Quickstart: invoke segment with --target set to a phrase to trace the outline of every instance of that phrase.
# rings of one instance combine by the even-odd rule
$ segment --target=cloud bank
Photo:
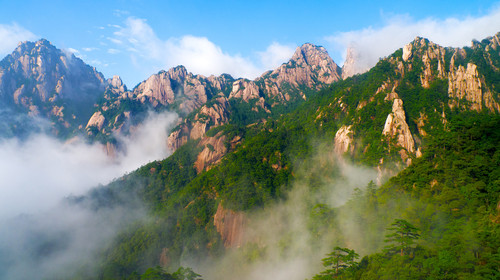
[[[129,224],[146,218],[146,212],[136,195],[117,193],[118,199],[123,203],[111,204],[106,199],[107,192],[99,194],[100,188],[95,188],[100,184],[104,184],[153,160],[162,159],[170,154],[165,145],[168,133],[178,119],[176,114],[166,112],[159,114],[151,114],[127,136],[117,135],[118,140],[125,150],[112,158],[106,155],[104,146],[100,144],[89,144],[80,139],[73,139],[65,143],[41,133],[24,140],[10,139],[0,142],[0,224],[0,279],[70,279],[76,271],[87,274],[93,279],[94,268],[100,263],[95,259],[99,250],[109,245],[117,233]],[[104,204],[97,207],[85,199],[81,200],[81,195],[104,197]],[[92,189],[91,195],[87,192]]]
[[[428,18],[420,20],[415,20],[406,15],[393,16],[386,19],[385,25],[379,28],[368,27],[363,29],[346,32],[341,32],[324,38],[330,44],[329,48],[336,54],[342,56],[342,60],[345,60],[348,47],[352,46],[356,49],[359,56],[359,67],[366,70],[374,66],[380,58],[390,55],[391,53],[412,41],[417,36],[423,37],[443,46],[459,47],[470,46],[473,39],[479,40],[495,34],[500,31],[500,6],[483,16],[475,17],[438,19],[434,18]]]
[[[89,145],[81,139],[76,139],[65,143],[44,134],[33,135],[26,141],[11,139],[0,142],[0,205],[0,219],[24,213],[29,215],[54,206],[62,197],[72,194],[79,195],[101,183],[104,184],[150,161],[166,157],[169,153],[166,147],[166,142],[168,131],[177,119],[176,115],[172,113],[151,114],[145,122],[138,127],[135,133],[127,137],[118,135],[119,140],[123,143],[127,154],[120,154],[115,158],[111,158],[106,155],[103,146],[99,144]]]
[[[15,49],[19,42],[29,40],[33,40],[37,37],[31,32],[15,23],[11,24],[0,24],[0,60],[6,55],[10,53]]]
[[[144,67],[144,60],[148,61],[151,66],[150,73],[163,69],[168,69],[182,64],[191,72],[208,76],[228,73],[235,77],[242,77],[252,79],[257,77],[267,70],[273,69],[290,59],[294,51],[295,47],[274,42],[264,51],[256,53],[258,64],[251,59],[238,54],[230,54],[224,51],[217,45],[205,37],[199,37],[188,35],[177,38],[160,39],[144,19],[130,17],[125,20],[124,27],[117,27],[118,29],[108,40],[117,46],[113,49],[109,48],[115,52],[119,49],[129,53],[132,60],[137,67]]]

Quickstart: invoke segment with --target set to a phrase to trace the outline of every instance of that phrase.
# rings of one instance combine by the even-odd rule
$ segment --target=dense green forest
[[[210,137],[226,136],[228,152],[219,164],[197,174],[194,164],[200,151],[199,140],[191,140],[166,159],[150,163],[108,185],[94,190],[89,196],[96,206],[123,202],[123,194],[128,193],[140,198],[147,206],[151,218],[134,224],[118,235],[113,242],[99,252],[100,261],[97,279],[138,279],[148,273],[167,273],[162,270],[174,271],[187,260],[193,264],[219,260],[230,251],[238,256],[242,267],[269,256],[272,245],[251,241],[236,249],[228,249],[214,224],[214,216],[219,206],[248,216],[294,200],[296,193],[300,194],[300,229],[290,229],[289,233],[276,232],[275,242],[283,259],[290,256],[297,232],[305,232],[305,242],[313,251],[322,252],[323,262],[318,258],[311,277],[315,279],[445,279],[498,279],[500,275],[500,207],[498,203],[500,195],[500,116],[486,111],[477,112],[446,106],[450,100],[446,78],[435,77],[427,88],[420,83],[423,67],[417,51],[412,61],[401,62],[401,48],[366,73],[340,81],[321,91],[309,94],[308,99],[263,120],[264,116],[239,103],[231,104],[234,114],[228,124],[214,128],[206,134]],[[385,137],[382,133],[388,115],[393,107],[392,99],[386,98],[392,89],[379,90],[385,81],[396,81],[395,90],[403,103],[407,123],[418,147],[422,149],[422,155],[409,154],[412,163],[407,167],[401,158],[395,138]],[[333,154],[333,144],[336,132],[343,126],[352,126],[354,149],[340,157]],[[498,71],[486,62],[486,54],[476,51],[455,63],[465,64],[471,61],[478,64],[494,90]],[[76,278],[87,278],[84,263]],[[354,177],[362,177],[365,183],[348,183]],[[355,175],[346,174],[345,165],[357,171]],[[398,63],[407,69],[403,76],[398,69]],[[242,140],[236,146],[229,142],[236,137]],[[453,50],[447,48],[445,57],[449,59]],[[331,200],[332,194],[338,194],[337,200]],[[377,177],[377,167],[382,175]]]
[[[371,242],[377,252],[352,261],[333,272],[331,262],[326,257],[324,262],[327,269],[312,279],[330,279],[331,275],[347,279],[498,279],[500,259],[500,214],[498,203],[500,192],[500,130],[500,117],[476,114],[467,114],[456,118],[447,132],[430,138],[426,152],[410,166],[378,189],[368,188],[364,191],[360,191],[339,211],[347,211],[360,223],[366,225],[364,234]],[[403,219],[413,227],[414,236],[404,249],[398,248],[403,242],[391,243],[391,222],[398,219]],[[384,246],[397,250],[387,250]]]

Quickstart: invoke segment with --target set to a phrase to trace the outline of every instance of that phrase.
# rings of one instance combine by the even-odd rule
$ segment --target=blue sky
[[[383,1],[297,1],[293,0],[285,1],[142,1],[138,0],[126,1],[14,1],[0,0],[0,57],[5,56],[15,48],[18,41],[46,38],[59,48],[70,51],[101,71],[108,78],[115,74],[120,75],[129,88],[162,69],[166,69],[181,64],[193,73],[206,75],[228,73],[236,77],[254,78],[288,60],[296,47],[308,42],[324,46],[336,62],[342,65],[347,47],[353,45],[358,49],[360,60],[368,66],[412,40],[417,35],[426,37],[437,43],[447,46],[460,46],[469,45],[472,39],[480,39],[500,32],[500,2],[482,0],[470,1]]]

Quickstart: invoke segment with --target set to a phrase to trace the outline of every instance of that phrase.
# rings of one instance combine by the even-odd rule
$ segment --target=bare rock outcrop
[[[228,209],[223,208],[222,204],[219,204],[215,215],[214,216],[214,224],[218,233],[221,235],[221,238],[226,248],[233,247],[237,247],[241,246],[243,242],[244,232],[245,226],[247,222],[244,214],[240,212],[236,212]]]
[[[86,126],[87,130],[88,129],[91,127],[95,127],[96,129],[100,131],[103,127],[106,121],[105,117],[104,117],[100,111],[98,111],[94,113],[88,122]],[[90,134],[90,131],[89,132]]]
[[[197,159],[194,165],[198,173],[202,172],[204,170],[209,170],[212,165],[217,164],[226,153],[227,149],[225,144],[226,140],[226,136],[221,136],[220,133],[212,137],[207,137],[202,140],[198,145],[199,146],[204,147],[202,151],[198,155]]]
[[[392,111],[388,116],[386,120],[382,134],[392,138],[396,137],[396,144],[404,149],[400,150],[401,159],[409,165],[411,162],[411,160],[408,153],[413,154],[415,153],[415,144],[414,140],[407,123],[405,113],[403,107],[403,103],[401,99],[394,99]]]
[[[353,133],[351,129],[353,125],[348,125],[350,126],[343,126],[337,131],[334,139],[335,147],[334,149],[337,154],[343,154],[349,151],[353,151],[354,150],[353,141]]]
[[[481,111],[486,109],[492,112],[500,112],[500,106],[495,95],[497,93],[485,84],[485,77],[478,70],[477,65],[471,62],[468,54],[464,48],[444,48],[424,38],[416,37],[415,40],[405,46],[403,50],[402,60],[407,62],[406,67],[409,72],[414,66],[411,61],[417,59],[421,60],[422,64],[422,71],[420,75],[420,80],[422,87],[429,88],[433,81],[440,79],[448,79],[448,94],[450,98],[448,105],[452,108],[459,108],[463,110],[470,110]],[[472,48],[484,48],[483,56],[486,61],[493,71],[499,72],[500,70],[492,60],[488,50],[495,50],[499,48],[499,39],[500,32],[494,36],[485,39],[480,43],[474,40]],[[403,69],[402,73],[404,74],[406,70]]]
[[[121,95],[128,90],[126,86],[118,75],[114,75],[113,77],[107,80],[107,89],[112,91],[113,93],[117,95]]]
[[[451,98],[449,105],[451,107],[465,107],[473,110],[480,111],[483,109],[483,103],[491,111],[500,111],[500,106],[493,98],[492,93],[488,90],[483,90],[483,85],[475,64],[469,63],[468,62],[467,67],[459,66],[450,72],[448,93]],[[461,102],[464,98],[467,102]]]
[[[455,71],[451,71],[449,79],[449,85],[448,92],[451,97],[458,98],[453,100],[450,106],[459,106],[459,99],[464,99],[471,102],[471,106],[473,110],[480,111],[482,108],[482,96],[483,98],[481,83],[477,69],[476,64],[468,63],[466,68],[460,65]]]
[[[441,79],[446,78],[447,72],[445,68],[445,56],[447,49],[432,42],[427,39],[419,37],[417,37],[411,42],[403,47],[403,52],[402,59],[407,62],[412,59],[416,58],[421,60],[423,64],[423,70],[420,76],[421,85],[425,88],[429,88],[431,83],[436,79]],[[411,65],[407,66],[411,68]]]
[[[169,149],[175,150],[185,143],[190,139],[201,139],[209,129],[225,124],[229,118],[229,105],[227,99],[223,95],[216,98],[214,103],[209,106],[205,104],[194,117],[193,120],[184,120],[169,136],[167,142]]]
[[[182,66],[178,66],[167,71],[162,71],[157,74],[153,75],[143,82],[138,85],[133,91],[132,98],[139,100],[144,103],[146,102],[155,106],[166,106],[176,104],[179,110],[187,114],[199,108],[209,100],[213,96],[225,90],[228,85],[233,83],[233,79],[228,75],[222,75],[218,77],[212,76],[208,78],[201,75],[195,75],[189,72]]]
[[[259,93],[259,89],[255,82],[243,79],[242,79],[235,81],[232,86],[232,90],[230,95],[229,96],[230,100],[232,98],[240,98],[247,102],[252,99],[255,99],[260,97]]]
[[[412,51],[413,45],[411,42],[403,47],[403,52],[402,57],[403,61],[408,61],[412,56]]]
[[[126,116],[121,113],[109,119],[100,132],[109,135],[129,127],[123,125],[127,121],[133,121],[137,112],[140,117],[140,112],[152,107],[158,110],[167,109],[174,110],[183,117],[205,105],[214,96],[221,95],[229,89],[234,81],[232,77],[226,74],[217,77],[213,76],[207,77],[190,73],[182,66],[178,66],[151,76],[146,80],[141,83],[131,91],[127,91],[125,86],[119,77],[115,76],[107,81],[108,87],[104,96],[105,100],[96,108],[96,112],[100,111],[104,112],[111,109],[118,112],[123,111],[124,106],[139,108],[139,110],[131,110],[127,108],[127,114]],[[204,112],[199,113],[194,119],[195,122],[177,131],[172,132],[171,138],[168,143],[174,147],[178,147],[187,141],[184,137],[187,132],[189,140],[189,130],[194,129],[193,135],[202,134],[207,130],[209,125],[202,116],[204,114],[213,115],[212,112]],[[217,123],[217,116],[214,116],[214,123]],[[178,136],[181,138],[173,140],[174,136]],[[213,110],[218,111],[217,105]]]
[[[185,119],[169,137],[168,144],[171,149],[175,150],[189,139],[197,139],[202,138],[205,132],[212,128],[226,123],[229,119],[229,99],[238,102],[245,102],[254,104],[252,111],[270,114],[273,107],[280,104],[285,104],[296,98],[306,98],[303,88],[315,90],[319,89],[340,79],[340,69],[330,57],[324,48],[310,44],[304,44],[296,50],[290,61],[272,71],[268,71],[254,81],[243,79],[232,81],[229,88],[223,84],[229,80],[219,78],[221,84],[219,90],[228,89],[227,100],[222,94],[214,95],[217,100],[207,105],[201,106],[195,117],[189,120]]]

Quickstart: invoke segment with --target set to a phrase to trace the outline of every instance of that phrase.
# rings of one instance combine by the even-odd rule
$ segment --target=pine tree
[[[327,255],[327,258],[322,259],[323,265],[327,269],[320,274],[313,277],[313,280],[329,279],[332,277],[337,277],[349,269],[354,268],[357,264],[356,259],[360,257],[355,251],[347,248],[342,248],[337,246],[331,253]]]
[[[385,243],[393,243],[390,245],[386,246],[386,252],[400,252],[402,257],[406,251],[408,254],[412,246],[415,242],[420,236],[419,232],[418,234],[419,229],[411,224],[407,221],[402,219],[396,219],[394,223],[392,223],[390,228],[386,228],[393,233],[386,235]]]

